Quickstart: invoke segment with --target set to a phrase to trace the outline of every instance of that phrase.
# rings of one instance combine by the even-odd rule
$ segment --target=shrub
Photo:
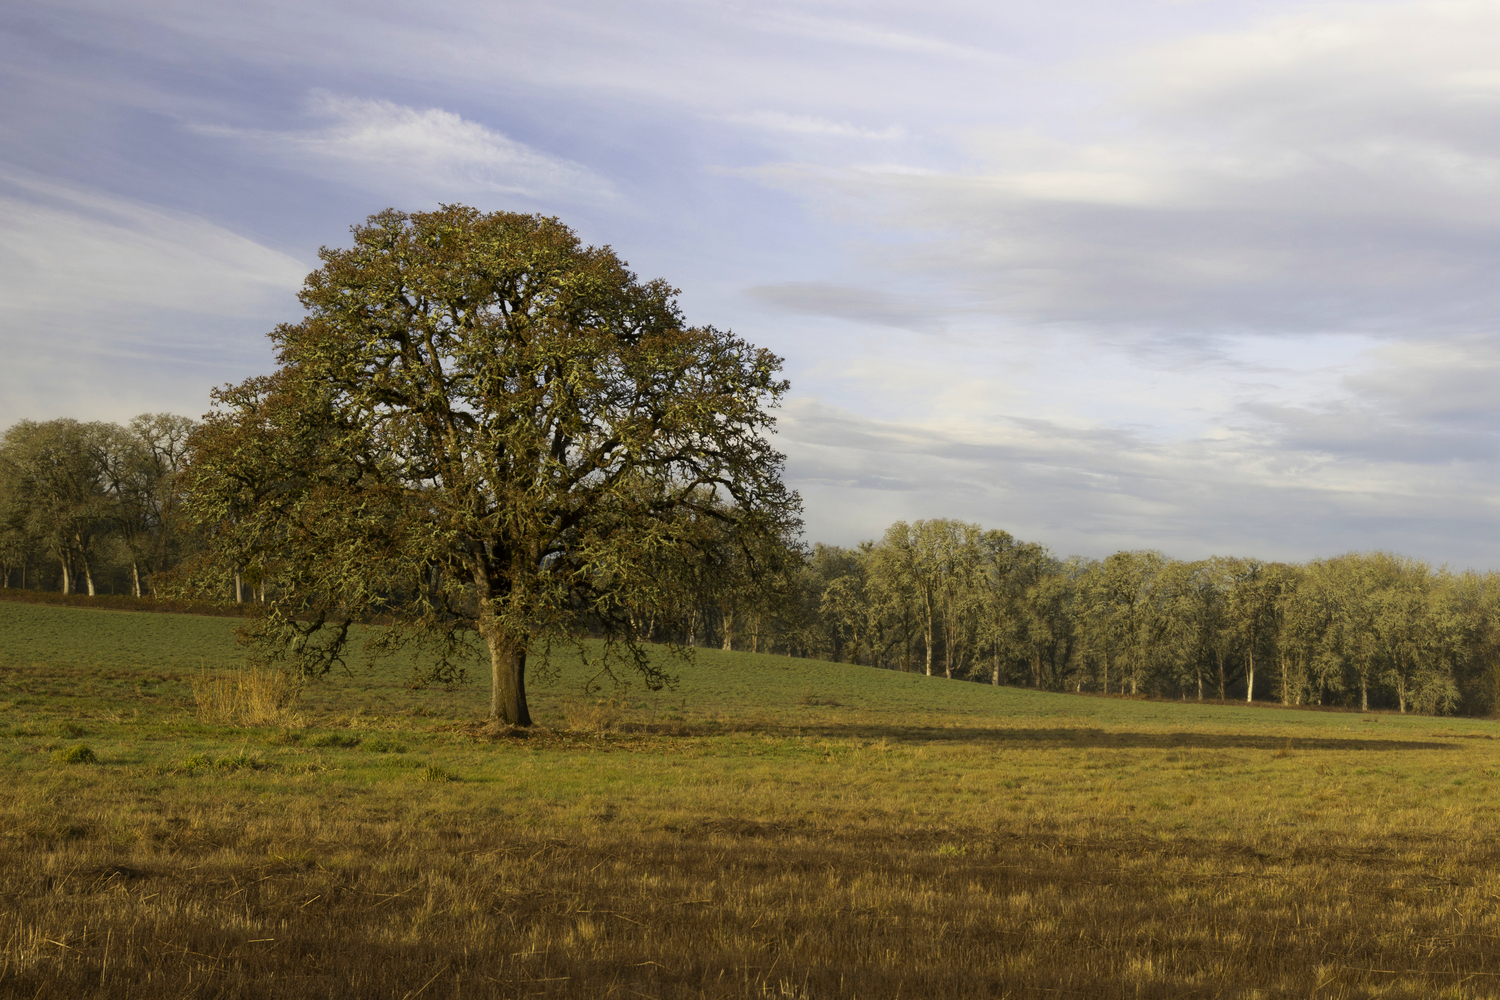
[[[92,749],[83,743],[66,749],[57,751],[53,756],[55,762],[65,764],[88,764],[97,763],[98,758]]]

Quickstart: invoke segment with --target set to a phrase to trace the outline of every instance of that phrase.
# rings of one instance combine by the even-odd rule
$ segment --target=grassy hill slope
[[[0,604],[0,827],[0,995],[76,997],[370,997],[461,996],[832,997],[963,996],[1480,997],[1500,993],[1490,942],[1500,935],[1500,873],[1492,833],[1500,817],[1500,730],[1493,722],[1134,701],[1004,689],[811,661],[700,649],[672,691],[584,691],[587,667],[568,656],[532,685],[539,726],[529,734],[483,724],[486,679],[452,690],[406,688],[411,661],[354,662],[351,672],[307,685],[261,725],[204,711],[213,687],[266,681],[240,669],[233,620]]]

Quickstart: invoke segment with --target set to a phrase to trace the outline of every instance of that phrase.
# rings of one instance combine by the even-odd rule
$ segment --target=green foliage
[[[55,752],[53,756],[54,761],[61,764],[90,764],[97,763],[98,759],[94,751],[88,746],[84,744],[79,744],[72,747]]]

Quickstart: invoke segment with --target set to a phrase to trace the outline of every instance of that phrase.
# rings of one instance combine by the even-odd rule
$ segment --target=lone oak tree
[[[731,521],[751,562],[769,559],[799,527],[800,499],[780,481],[784,459],[766,440],[775,423],[769,412],[787,389],[777,356],[712,327],[687,327],[665,281],[640,282],[609,247],[587,247],[558,219],[451,206],[412,215],[388,209],[354,228],[352,249],[324,249],[299,298],[309,315],[272,332],[280,368],[273,374],[221,389],[197,437],[183,501],[208,533],[220,573],[243,570],[253,583],[270,581],[269,603],[252,636],[271,653],[316,674],[339,662],[353,621],[381,615],[383,647],[426,642],[441,650],[436,674],[453,677],[452,657],[476,631],[487,647],[493,675],[491,717],[529,726],[525,684],[527,655],[593,631],[607,638],[606,651],[626,650],[654,688],[666,678],[637,648],[632,620],[670,591],[650,570],[691,556],[694,535],[681,527],[703,516]]]

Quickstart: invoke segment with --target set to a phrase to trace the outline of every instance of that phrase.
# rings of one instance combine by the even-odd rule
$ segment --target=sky
[[[210,388],[273,369],[267,330],[302,315],[294,295],[323,246],[348,246],[349,227],[387,207],[418,211],[451,202],[558,216],[590,243],[611,245],[641,277],[669,279],[690,322],[725,328],[782,356],[792,388],[778,414],[777,445],[805,505],[806,540],[851,546],[899,519],[957,518],[1044,543],[1060,556],[1152,547],[1180,559],[1229,554],[1296,560],[1381,548],[1456,568],[1500,569],[1500,7],[1492,1],[1332,3],[1252,0],[887,0],[724,3],[705,0],[347,2],[18,0],[0,7],[0,426],[24,419],[125,420],[140,412],[204,413]]]

